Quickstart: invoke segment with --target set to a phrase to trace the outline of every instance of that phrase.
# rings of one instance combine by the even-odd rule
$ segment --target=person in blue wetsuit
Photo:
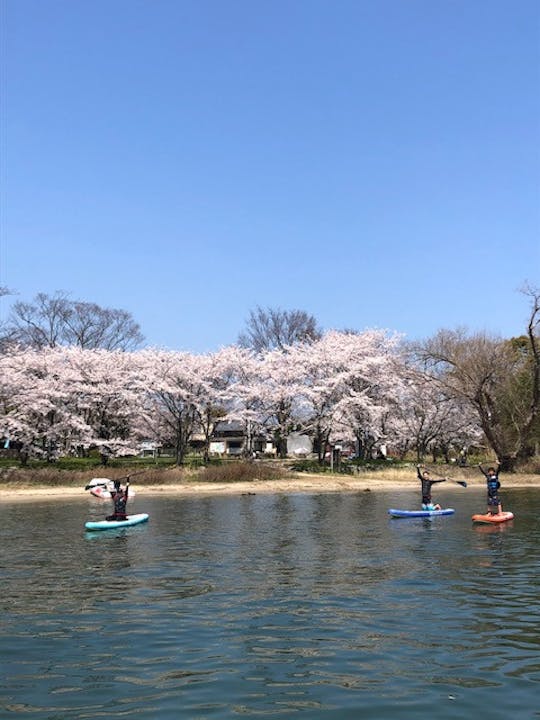
[[[500,463],[498,463],[496,468],[490,466],[486,472],[480,463],[478,466],[485,477],[487,484],[487,514],[495,515],[502,512],[502,506],[499,494],[500,483],[499,478]]]
[[[128,476],[125,489],[121,488],[120,480],[114,480],[114,489],[110,491],[114,506],[114,513],[106,518],[108,520],[127,520],[126,508],[128,497],[130,481]]]
[[[417,465],[417,473],[418,477],[421,482],[422,500],[422,509],[431,511],[436,510],[440,510],[441,508],[440,504],[433,502],[431,494],[431,488],[433,484],[444,482],[448,479],[446,478],[433,479],[429,471],[425,469],[421,472],[421,465]]]

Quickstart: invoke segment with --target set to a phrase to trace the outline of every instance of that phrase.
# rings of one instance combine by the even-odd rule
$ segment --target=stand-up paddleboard
[[[446,508],[439,510],[417,510],[413,511],[411,510],[389,509],[388,512],[392,517],[399,518],[411,518],[432,517],[450,515],[456,511],[451,508]]]
[[[128,515],[126,520],[113,520],[91,521],[86,522],[85,525],[86,530],[92,531],[105,530],[133,526],[145,522],[149,519],[149,515],[146,513],[139,513],[141,514]]]
[[[496,514],[476,514],[472,516],[472,521],[476,523],[492,524],[493,523],[502,523],[513,519],[514,517],[513,513],[508,511],[504,511]]]

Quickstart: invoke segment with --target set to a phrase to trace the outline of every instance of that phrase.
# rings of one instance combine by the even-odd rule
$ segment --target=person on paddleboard
[[[114,489],[111,490],[111,496],[114,506],[114,513],[106,518],[108,520],[127,520],[126,508],[128,497],[130,481],[128,476],[125,489],[121,488],[120,480],[114,480]]]
[[[500,463],[498,463],[496,468],[490,466],[486,472],[480,463],[478,466],[480,470],[486,478],[487,486],[487,514],[491,515],[495,515],[502,512],[502,506],[499,494],[500,483],[499,478]]]
[[[421,472],[421,465],[417,465],[417,473],[418,477],[421,482],[422,500],[422,510],[427,510],[431,511],[436,510],[441,510],[440,504],[433,502],[431,494],[431,488],[433,484],[444,482],[448,479],[446,478],[433,479],[429,471],[425,469]]]

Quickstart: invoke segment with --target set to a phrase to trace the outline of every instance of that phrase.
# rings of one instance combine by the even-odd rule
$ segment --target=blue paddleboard
[[[145,513],[139,513],[141,514],[128,515],[126,520],[115,520],[89,521],[85,523],[86,530],[95,531],[126,527],[132,526],[140,523],[145,522],[149,519],[149,515]]]
[[[401,518],[410,518],[433,517],[453,514],[455,510],[451,508],[446,508],[439,510],[411,510],[389,509],[388,512],[392,517]]]

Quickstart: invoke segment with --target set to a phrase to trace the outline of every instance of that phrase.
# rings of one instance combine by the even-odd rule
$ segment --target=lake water
[[[64,502],[3,503],[0,551],[1,609],[0,656],[0,717],[36,720],[226,718],[333,718],[464,719],[487,713],[490,718],[540,718],[540,490],[504,489],[503,502],[517,517],[510,523],[499,527],[471,526],[471,513],[485,510],[485,492],[472,488],[437,492],[437,498],[458,511],[452,516],[428,520],[391,520],[387,507],[416,507],[419,493],[303,494],[189,498],[138,495],[132,502],[132,512],[150,512],[149,523],[120,531],[84,533],[84,520],[101,518],[110,507],[88,496]]]

